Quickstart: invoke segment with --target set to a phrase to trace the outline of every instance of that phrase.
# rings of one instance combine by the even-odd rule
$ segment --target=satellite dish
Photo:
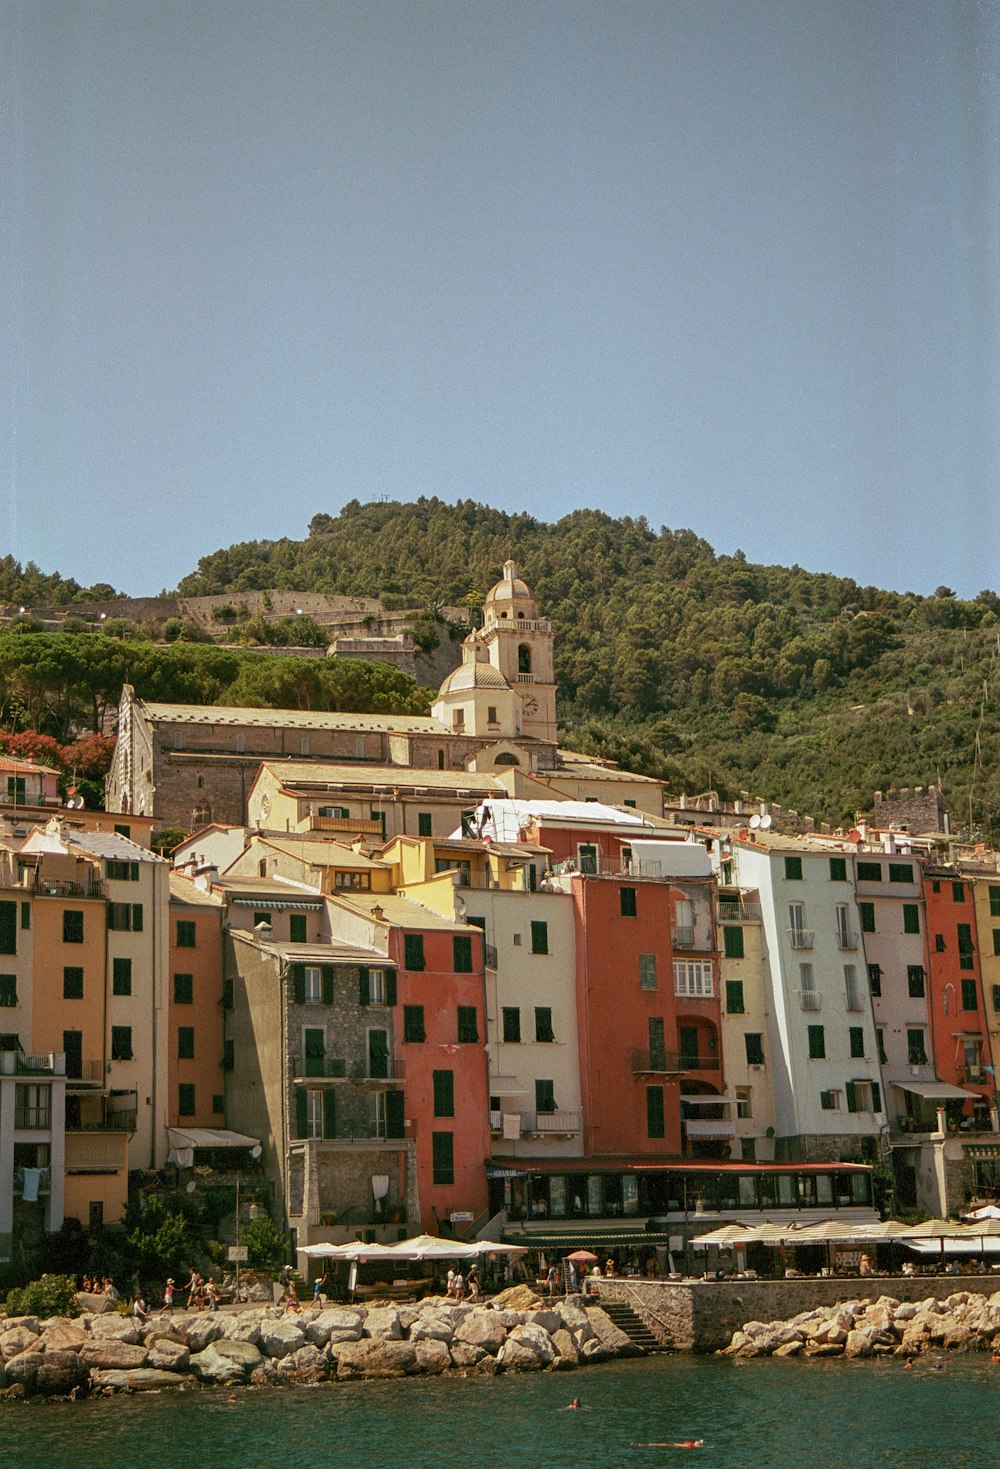
[[[770,815],[766,815],[762,817],[761,816],[759,824],[761,830],[767,830],[771,828],[772,824],[772,818]]]
[[[762,819],[759,814],[755,814],[750,819],[749,825],[752,830],[759,829],[762,823]]]
[[[258,1142],[251,1150],[251,1157],[258,1160],[262,1153],[262,1147]]]

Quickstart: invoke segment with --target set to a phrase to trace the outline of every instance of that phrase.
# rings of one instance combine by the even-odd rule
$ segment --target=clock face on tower
[[[525,713],[530,716],[534,716],[538,711],[538,700],[532,695],[528,695],[522,701],[522,706]]]

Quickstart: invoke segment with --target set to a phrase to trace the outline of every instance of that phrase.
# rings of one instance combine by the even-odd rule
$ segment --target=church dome
[[[502,579],[492,587],[486,595],[485,601],[487,605],[499,600],[508,601],[521,598],[531,600],[532,594],[528,586],[517,574],[517,567],[513,561],[507,561],[504,565],[504,574]]]
[[[439,696],[478,689],[502,691],[510,691],[510,684],[500,671],[488,663],[468,661],[452,671],[445,679],[440,687]]]

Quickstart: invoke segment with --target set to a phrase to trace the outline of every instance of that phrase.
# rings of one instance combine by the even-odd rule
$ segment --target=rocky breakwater
[[[1000,1351],[1000,1292],[989,1295],[958,1291],[940,1300],[932,1296],[917,1302],[901,1302],[888,1295],[875,1300],[848,1300],[829,1307],[805,1311],[785,1321],[749,1321],[733,1334],[731,1342],[718,1355],[743,1357],[770,1356],[830,1357],[834,1356],[867,1357],[890,1354],[908,1356],[930,1351]]]
[[[602,1310],[576,1297],[544,1303],[527,1288],[516,1288],[486,1304],[459,1303],[431,1297],[418,1304],[311,1307],[293,1315],[275,1307],[154,1317],[146,1323],[121,1315],[83,1315],[76,1319],[0,1318],[0,1397],[9,1399],[35,1395],[64,1396],[212,1385],[266,1385],[451,1373],[493,1374],[512,1371],[571,1370],[585,1364],[644,1353]]]

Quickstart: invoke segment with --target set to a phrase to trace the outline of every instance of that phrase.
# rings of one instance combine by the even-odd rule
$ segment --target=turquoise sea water
[[[963,1469],[985,1469],[996,1462],[995,1418],[1000,1400],[1000,1368],[980,1356],[943,1358],[938,1372],[925,1360],[910,1372],[895,1357],[869,1361],[726,1360],[669,1356],[567,1373],[481,1379],[425,1379],[303,1388],[240,1390],[231,1404],[225,1391],[158,1394],[70,1404],[25,1403],[0,1405],[0,1465],[8,1469],[221,1469],[320,1469],[328,1464],[397,1469],[509,1469],[512,1465],[561,1469],[681,1463],[702,1469]],[[705,1439],[700,1450],[634,1447],[635,1442]],[[583,1411],[564,1411],[577,1393],[584,1401]]]

